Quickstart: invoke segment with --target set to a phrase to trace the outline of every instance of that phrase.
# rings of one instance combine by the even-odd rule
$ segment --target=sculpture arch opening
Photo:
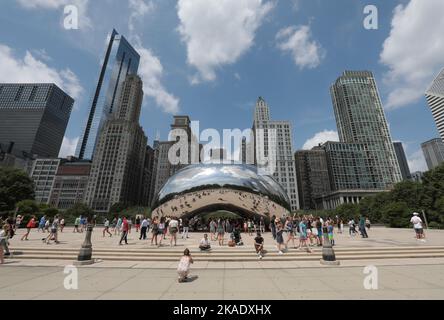
[[[225,210],[238,214],[243,217],[253,217],[258,215],[266,217],[281,217],[290,213],[290,201],[285,191],[272,177],[258,174],[256,167],[248,165],[226,164],[200,164],[188,166],[178,172],[167,181],[154,200],[152,216],[173,216],[178,218],[189,217],[211,210]]]

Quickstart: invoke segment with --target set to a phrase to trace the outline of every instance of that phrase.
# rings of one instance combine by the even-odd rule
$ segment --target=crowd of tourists
[[[110,220],[104,217],[102,235],[111,237],[117,236],[119,240],[118,245],[128,244],[128,236],[134,228],[138,239],[148,241],[151,245],[160,247],[164,244],[177,247],[178,239],[188,239],[190,230],[199,224],[200,230],[207,231],[196,245],[201,251],[210,251],[212,242],[216,242],[219,247],[226,246],[232,247],[243,246],[242,235],[253,238],[255,250],[260,260],[265,255],[263,234],[270,230],[278,254],[283,255],[290,247],[311,253],[313,247],[321,247],[327,240],[331,246],[335,245],[335,233],[346,233],[343,227],[348,226],[348,236],[352,238],[360,235],[363,238],[368,238],[368,232],[372,226],[370,220],[364,216],[346,221],[339,217],[323,219],[319,216],[309,215],[274,217],[267,221],[262,217],[254,219],[211,219],[205,222],[199,217],[178,219],[174,217],[157,217],[149,218],[140,215],[134,218],[123,215],[114,217]],[[40,238],[44,244],[59,244],[59,232],[63,233],[65,226],[65,219],[59,215],[52,217],[43,216],[39,219],[32,215],[25,223],[23,216],[19,215],[15,218],[10,217],[4,220],[0,219],[0,262],[3,263],[4,256],[10,256],[9,241],[15,234],[17,229],[21,227],[26,229],[21,236],[21,241],[28,241],[32,230],[36,229],[35,233],[48,234]],[[425,241],[425,235],[422,220],[416,211],[410,221],[415,231],[415,236],[418,241]],[[97,223],[95,218],[88,222],[86,217],[79,216],[75,219],[73,233],[82,233],[86,231],[88,223]]]

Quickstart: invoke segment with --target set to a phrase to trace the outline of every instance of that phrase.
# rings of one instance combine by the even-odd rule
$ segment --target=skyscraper
[[[406,155],[403,147],[402,142],[394,142],[394,145],[395,151],[401,171],[402,179],[405,180],[411,179],[411,176],[409,167]]]
[[[444,142],[439,138],[435,138],[421,144],[422,150],[429,170],[431,170],[438,166],[442,163],[444,162]]]
[[[83,202],[89,178],[91,167],[91,163],[88,161],[80,161],[72,160],[59,165],[55,178],[54,183],[49,200],[49,205],[59,209],[64,210],[72,208],[75,204]]]
[[[33,179],[35,188],[35,200],[39,203],[45,204],[49,204],[50,198],[51,193],[53,189],[56,175],[59,167],[61,163],[61,159],[36,159],[33,163],[32,169],[30,175],[31,179]]]
[[[111,118],[107,120],[99,136],[99,140],[93,160],[90,178],[88,184],[85,201],[97,212],[108,212],[112,204],[123,203],[127,205],[138,205],[140,200],[143,178],[147,140],[142,128],[138,123],[143,99],[142,80],[136,75],[129,75],[125,80],[119,101],[116,105],[116,109]]]
[[[72,98],[54,84],[0,84],[0,138],[1,150],[5,151],[10,148],[11,154],[19,158],[39,157],[42,158],[54,158],[58,157],[60,149],[74,102]]]
[[[300,205],[300,208],[304,210],[317,209],[316,203],[315,199],[329,193],[331,189],[330,184],[329,173],[327,163],[327,158],[325,150],[320,147],[315,147],[311,150],[300,150],[295,153],[295,161],[297,181]]]
[[[369,156],[368,161],[377,182],[382,184],[384,189],[389,189],[393,187],[395,183],[400,182],[402,178],[395,152],[375,80],[372,73],[368,71],[345,71],[336,81],[331,87],[331,93],[340,141],[346,143],[366,143]]]
[[[442,141],[444,141],[444,69],[442,69],[429,88],[426,92],[426,98],[429,105]]]
[[[255,106],[253,129],[255,140],[254,146],[255,148],[255,164],[260,168],[264,169],[266,173],[273,175],[277,182],[284,188],[288,195],[291,202],[291,209],[294,211],[299,209],[299,199],[297,189],[295,162],[293,154],[292,133],[291,125],[289,121],[280,121],[270,120],[270,113],[268,103],[260,96]],[[267,160],[268,164],[264,165]]]
[[[99,134],[106,120],[115,112],[122,88],[127,75],[136,75],[139,67],[140,56],[124,37],[118,34],[116,30],[113,30],[111,35],[95,91],[93,96],[89,114],[82,137],[79,141],[76,151],[76,156],[80,159],[86,159],[91,160],[97,143]]]

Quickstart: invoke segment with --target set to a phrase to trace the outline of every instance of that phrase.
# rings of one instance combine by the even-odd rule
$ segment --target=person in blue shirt
[[[38,231],[38,233],[41,229],[43,233],[45,232],[46,216],[42,216],[39,222]]]

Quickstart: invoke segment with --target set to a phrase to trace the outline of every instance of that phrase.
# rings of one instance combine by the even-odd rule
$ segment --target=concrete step
[[[389,250],[377,251],[367,250],[335,252],[338,260],[384,259],[401,258],[439,258],[444,257],[444,250],[420,250]],[[109,252],[93,251],[93,258],[109,261],[177,261],[181,253],[167,252],[152,252],[148,253],[124,252]],[[12,250],[13,255],[11,259],[39,259],[62,260],[76,260],[78,252],[68,251],[55,252],[46,250],[22,250],[24,251]],[[205,253],[194,253],[193,258],[197,261],[240,261],[252,261],[257,260],[257,256],[251,251],[234,254],[230,252],[225,253],[221,252]],[[283,255],[279,255],[276,251],[269,251],[264,259],[276,261],[304,261],[319,260],[322,256],[322,251],[318,250],[311,254],[301,251],[291,251],[287,252]]]
[[[167,252],[163,251],[139,252],[113,252],[94,250],[93,253],[94,256],[108,256],[125,257],[129,259],[141,257],[176,257],[181,255],[181,252]],[[365,250],[343,251],[335,251],[335,255],[348,256],[354,255],[373,254],[419,254],[426,253],[431,254],[444,253],[444,250],[424,250],[419,249],[415,250],[401,250],[379,251]],[[12,250],[13,254],[17,256],[38,255],[53,257],[66,256],[74,256],[78,254],[78,251],[66,251],[54,252],[50,250]],[[193,257],[202,257],[206,258],[223,257],[235,257],[240,258],[246,255],[250,255],[255,252],[251,250],[244,252],[220,252],[216,251],[210,252],[196,252],[192,253]],[[297,250],[290,250],[284,253],[288,256],[295,256],[306,255],[305,251]],[[267,255],[270,256],[279,256],[276,250],[268,250]],[[314,250],[312,254],[322,254],[322,250]]]
[[[145,254],[154,253],[181,254],[185,247],[179,248],[175,247],[163,246],[159,248],[152,246],[148,246],[145,248],[131,249],[126,247],[106,248],[97,248],[93,247],[93,252],[134,254],[138,253]],[[335,253],[348,252],[383,252],[420,250],[421,251],[433,251],[440,250],[444,251],[444,246],[411,246],[407,247],[350,247],[344,248],[338,247],[334,247]],[[68,248],[58,247],[54,245],[49,246],[35,247],[17,247],[11,248],[15,251],[24,252],[34,251],[32,252],[52,252],[56,253],[63,252],[67,252],[78,253],[80,248]],[[254,249],[251,247],[238,247],[234,248],[222,247],[213,247],[212,253],[243,254],[249,253]],[[195,248],[189,248],[193,254],[201,253],[199,249]],[[276,251],[276,246],[266,246],[265,249],[271,251]],[[317,251],[322,251],[322,247],[312,247],[312,250]],[[290,252],[296,249],[289,248]]]
[[[425,258],[444,258],[444,253],[436,254],[429,254],[425,253],[423,254],[408,254],[386,255],[366,255],[344,256],[336,256],[337,260],[359,260],[392,259],[402,259]],[[105,256],[94,256],[93,258],[105,261],[146,262],[178,262],[178,257],[127,257]],[[304,256],[294,257],[283,255],[273,257],[266,255],[262,261],[317,261],[321,259],[322,255],[314,254]],[[240,258],[228,257],[215,257],[210,259],[202,257],[192,257],[196,261],[221,262],[241,262],[256,261],[258,260],[256,255],[252,254],[251,256],[245,256]],[[51,257],[38,255],[26,255],[28,256],[14,257],[11,259],[18,259],[59,260],[75,261],[78,257],[73,255],[72,256],[66,255],[57,257],[56,259]]]

